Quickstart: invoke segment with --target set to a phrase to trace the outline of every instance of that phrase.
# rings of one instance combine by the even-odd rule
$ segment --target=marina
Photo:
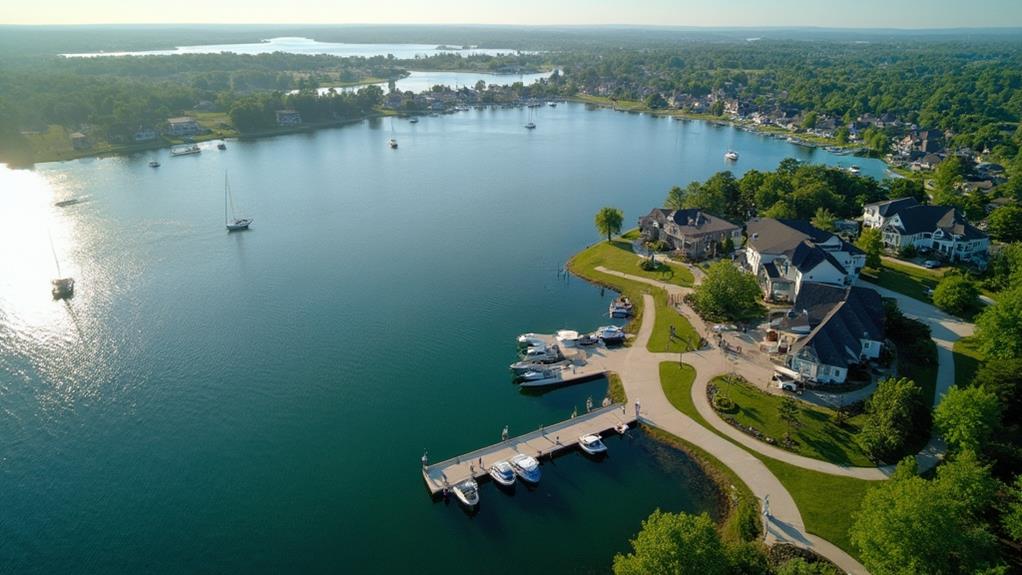
[[[544,426],[537,430],[433,464],[423,465],[422,474],[430,494],[435,496],[465,481],[479,479],[489,475],[488,469],[496,463],[510,460],[519,455],[527,455],[541,461],[554,455],[563,450],[577,448],[581,437],[598,434],[619,428],[622,424],[630,425],[636,421],[635,412],[623,404],[615,403],[549,426]]]

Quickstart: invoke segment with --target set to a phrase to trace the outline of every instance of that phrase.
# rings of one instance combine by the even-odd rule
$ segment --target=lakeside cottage
[[[673,210],[664,208],[655,208],[648,215],[639,219],[639,226],[643,239],[647,241],[662,241],[672,250],[689,260],[699,260],[718,255],[726,240],[730,239],[733,247],[741,244],[741,228],[737,225],[698,209]]]
[[[183,117],[168,118],[167,123],[167,134],[173,136],[187,136],[199,134],[202,130],[201,126],[197,122],[194,118],[185,116]]]
[[[748,271],[756,276],[766,300],[777,302],[795,301],[805,283],[820,283],[841,286],[851,285],[857,278],[865,263],[865,253],[836,235],[819,229],[802,220],[779,220],[771,218],[753,218],[746,226],[747,240],[745,254],[745,265]]]
[[[275,113],[277,126],[296,126],[302,124],[302,119],[300,114],[297,110],[286,109],[284,110],[277,110]]]
[[[990,243],[989,236],[968,222],[955,208],[946,206],[921,206],[913,197],[868,204],[864,207],[864,226],[881,229],[883,244],[890,249],[901,250],[910,246],[917,249],[935,251],[950,261],[969,262],[981,264],[987,260]]]
[[[799,374],[803,381],[827,384],[845,383],[850,370],[879,357],[885,338],[885,319],[881,296],[873,289],[853,286],[843,287],[808,282],[799,293],[786,317],[774,322],[777,330],[785,333],[785,337],[793,340],[785,360],[788,367]]]

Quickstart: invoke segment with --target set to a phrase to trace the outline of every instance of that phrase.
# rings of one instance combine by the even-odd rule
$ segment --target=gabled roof
[[[806,273],[815,268],[824,261],[831,263],[838,271],[844,273],[846,268],[829,252],[815,245],[808,241],[802,241],[791,252],[790,259],[793,265],[802,273]]]
[[[792,353],[796,354],[804,348],[811,348],[820,363],[841,367],[846,367],[859,361],[862,348],[862,340],[882,341],[885,337],[884,315],[881,297],[875,290],[859,287],[842,288],[820,284],[806,283],[800,291],[794,304],[793,311],[807,314],[812,331],[792,347]]]
[[[738,230],[739,226],[721,218],[712,215],[698,208],[675,210],[663,208],[655,208],[645,217],[658,221],[670,220],[680,228],[680,233],[684,235],[696,235]]]
[[[917,199],[910,197],[896,199],[870,203],[865,205],[866,208],[873,207],[877,207],[880,216],[887,217],[898,212],[899,210],[919,205]]]
[[[901,224],[898,228],[903,234],[908,235],[935,231],[939,229],[945,233],[960,236],[966,239],[981,239],[987,237],[987,235],[967,222],[963,216],[954,208],[946,206],[916,206],[897,212]]]

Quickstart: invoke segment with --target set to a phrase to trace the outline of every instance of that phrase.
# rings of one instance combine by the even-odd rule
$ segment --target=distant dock
[[[622,423],[632,425],[636,420],[634,409],[629,409],[625,404],[615,403],[558,423],[449,459],[422,467],[422,473],[431,495],[435,495],[456,484],[471,478],[479,478],[487,474],[487,469],[496,462],[509,459],[518,454],[526,454],[537,458],[576,447],[580,436],[611,430]]]

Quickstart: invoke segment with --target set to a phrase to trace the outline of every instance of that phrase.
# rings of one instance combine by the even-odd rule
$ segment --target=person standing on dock
[[[428,466],[428,451],[424,449],[424,453],[421,458],[421,462],[424,469]]]
[[[639,420],[640,412],[640,403],[637,399],[635,405],[635,417],[637,421]]]
[[[509,426],[505,425],[502,431],[501,438],[502,436],[502,441],[507,441],[509,437]]]

